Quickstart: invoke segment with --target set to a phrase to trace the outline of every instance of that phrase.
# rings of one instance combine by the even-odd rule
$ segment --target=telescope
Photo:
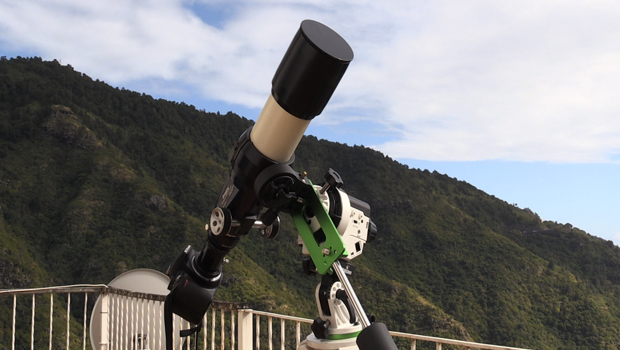
[[[312,326],[313,332],[299,349],[348,349],[357,342],[359,349],[397,349],[384,323],[373,323],[365,313],[348,280],[349,261],[362,253],[364,246],[375,237],[377,229],[370,219],[370,205],[349,195],[340,189],[343,182],[336,171],[328,169],[324,184],[314,185],[305,175],[293,170],[294,153],[311,120],[322,112],[331,97],[354,56],[352,49],[342,37],[330,28],[316,21],[305,20],[301,24],[273,77],[271,92],[255,124],[244,132],[233,146],[229,156],[230,170],[208,224],[208,237],[203,249],[198,252],[188,245],[168,268],[167,274],[170,278],[169,293],[165,305],[166,313],[178,315],[193,324],[200,324],[222,280],[222,265],[226,256],[251,229],[258,229],[263,238],[275,238],[280,226],[280,213],[290,214],[299,232],[304,259],[304,270],[308,273],[318,273],[324,276],[315,293],[320,316]]]

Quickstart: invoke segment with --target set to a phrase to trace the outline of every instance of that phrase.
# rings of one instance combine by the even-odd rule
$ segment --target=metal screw
[[[329,248],[323,248],[322,251],[323,254],[326,255],[330,255],[331,252]]]
[[[330,187],[331,185],[329,183],[325,183],[321,189],[319,191],[320,194],[324,194]]]

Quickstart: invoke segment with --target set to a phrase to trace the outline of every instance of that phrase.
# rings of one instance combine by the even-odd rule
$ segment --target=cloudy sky
[[[176,101],[184,101],[206,111],[231,111],[255,120],[269,93],[271,78],[302,19],[313,19],[330,26],[349,42],[356,56],[323,114],[314,119],[307,133],[336,142],[372,147],[414,168],[435,170],[466,181],[492,195],[535,211],[544,219],[572,224],[594,235],[620,243],[620,5],[615,1],[526,0],[515,2],[486,0],[472,1],[265,0],[261,1],[199,0],[0,0],[0,56],[39,56],[47,60],[56,59],[109,84]]]

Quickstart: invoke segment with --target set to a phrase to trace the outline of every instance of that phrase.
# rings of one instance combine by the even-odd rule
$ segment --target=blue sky
[[[515,2],[485,0],[471,1],[268,0],[256,1],[192,0],[110,0],[103,2],[72,0],[0,0],[0,56],[39,56],[47,60],[56,59],[109,84],[176,101],[184,101],[206,111],[233,112],[254,120],[268,97],[272,75],[302,20],[315,19],[331,27],[348,40],[356,56],[324,112],[312,121],[307,134],[342,143],[372,147],[414,168],[434,170],[470,183],[492,195],[538,213],[544,219],[571,224],[594,235],[620,243],[620,80],[620,4],[603,0],[573,1],[526,0]]]

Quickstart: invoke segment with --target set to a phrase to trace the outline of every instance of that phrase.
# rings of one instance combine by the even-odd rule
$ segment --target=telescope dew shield
[[[250,135],[251,140],[260,152],[274,161],[283,162],[290,160],[310,121],[321,113],[331,97],[353,57],[353,51],[346,41],[332,29],[316,21],[305,20],[301,24],[277,70],[272,81],[272,91]]]

